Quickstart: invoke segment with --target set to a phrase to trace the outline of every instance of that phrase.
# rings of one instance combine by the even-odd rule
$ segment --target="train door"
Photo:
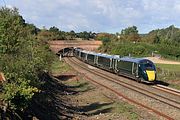
[[[87,59],[88,54],[86,52],[85,55],[86,53],[85,57],[85,61],[86,63]]]
[[[117,59],[113,59],[113,69],[116,74],[117,72],[117,62],[118,60]]]
[[[78,57],[81,58],[80,55],[81,57],[81,52],[79,50],[79,54]]]
[[[136,77],[138,74],[138,67],[137,63],[133,63],[132,66],[132,75],[134,75]]]
[[[114,71],[115,67],[115,59],[112,59],[112,68]]]
[[[110,64],[109,69],[112,70],[113,66],[113,60],[114,59],[110,58]]]
[[[98,56],[96,55],[94,55],[94,65],[98,65]]]

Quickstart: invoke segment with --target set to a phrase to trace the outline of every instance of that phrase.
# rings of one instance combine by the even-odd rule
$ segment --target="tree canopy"
[[[62,31],[58,28],[54,26],[52,27],[50,27],[49,30],[45,29],[43,29],[38,33],[38,37],[43,39],[50,40],[74,40],[78,38],[81,38],[83,40],[87,40],[94,39],[96,35],[96,33],[92,33],[91,31],[89,32],[86,31],[77,33],[76,32],[72,30],[69,32]]]
[[[3,99],[7,104],[8,102],[9,108],[14,109],[22,110],[27,107],[28,104],[35,92],[38,92],[38,85],[40,84],[40,80],[39,76],[45,71],[43,70],[49,70],[49,67],[51,62],[50,58],[52,58],[51,54],[49,51],[48,45],[44,42],[38,39],[36,39],[36,35],[39,29],[38,29],[32,24],[27,24],[16,8],[12,9],[6,8],[0,8],[0,64],[0,71],[4,73],[5,75],[6,81],[3,85]]]
[[[107,52],[110,54],[118,54],[122,56],[128,56],[130,53],[132,56],[139,57],[149,56],[153,53],[151,52],[157,51],[155,52],[163,57],[164,57],[172,59],[180,59],[180,48],[179,50],[180,42],[180,29],[175,27],[176,26],[172,25],[168,27],[167,28],[154,30],[151,31],[147,34],[139,34],[136,26],[129,27],[124,29],[119,33],[117,33],[108,37],[107,36],[103,35],[96,35],[101,39],[105,39],[106,42],[103,42],[103,44],[100,49],[103,52]],[[108,42],[106,39],[108,38]]]
[[[135,41],[140,41],[140,37],[138,33],[137,27],[135,26],[131,26],[133,27],[129,27],[121,30],[120,37],[121,40],[133,41],[137,42]]]
[[[143,37],[143,41],[149,42],[152,43],[162,43],[171,44],[175,44],[173,45],[180,43],[180,29],[175,27],[176,26],[172,25],[164,29],[159,29],[150,31],[148,34]]]

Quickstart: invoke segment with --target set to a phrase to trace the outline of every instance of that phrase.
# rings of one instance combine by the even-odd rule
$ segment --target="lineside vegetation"
[[[15,110],[20,111],[24,111],[28,106],[32,98],[35,93],[40,91],[40,87],[42,82],[42,79],[44,72],[48,72],[54,55],[50,52],[49,47],[47,43],[36,38],[38,30],[33,24],[26,23],[22,16],[21,16],[16,8],[11,9],[7,8],[0,8],[0,71],[4,73],[6,80],[2,85],[1,94],[1,101],[3,101],[5,108],[13,111]]]
[[[160,56],[168,59],[179,60],[180,60],[180,47],[179,49],[180,43],[180,33],[180,29],[175,27],[173,25],[165,29],[161,29],[155,30],[152,31],[147,34],[138,34],[138,31],[136,26],[129,27],[124,29],[119,33],[114,34],[102,33],[97,35],[96,38],[96,39],[101,40],[103,41],[103,45],[101,46],[99,50],[102,52],[105,52],[111,54],[115,54],[125,56],[141,57],[152,56]]]

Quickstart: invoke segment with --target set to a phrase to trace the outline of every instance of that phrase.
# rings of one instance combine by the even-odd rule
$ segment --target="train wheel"
[[[142,78],[137,78],[137,82],[140,83],[143,81]]]
[[[114,70],[114,73],[118,75],[119,75],[118,71],[116,70]]]

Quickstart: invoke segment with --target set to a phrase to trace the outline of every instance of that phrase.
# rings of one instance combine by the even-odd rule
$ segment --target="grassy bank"
[[[157,79],[165,82],[169,83],[171,87],[178,89],[180,89],[180,65],[170,64],[156,64],[157,70]]]
[[[54,74],[64,73],[69,71],[73,69],[72,68],[62,60],[61,62],[58,58],[54,58],[56,59],[54,60],[52,65],[51,68],[51,72]]]
[[[70,86],[70,88],[74,88],[71,90],[79,92],[76,94],[69,96],[70,97],[72,101],[79,101],[78,104],[78,105],[82,106],[77,108],[79,108],[79,111],[83,112],[87,115],[89,119],[94,119],[98,117],[104,119],[110,119],[108,120],[115,119],[121,119],[136,120],[140,119],[140,116],[137,109],[134,106],[127,103],[123,101],[114,101],[108,97],[108,92],[105,96],[104,93],[105,91],[100,90],[91,84],[89,84],[80,74],[80,77],[79,81],[75,80],[69,80],[64,82],[64,83],[66,86]]]
[[[153,44],[142,42],[137,42],[121,41],[114,41],[112,40],[105,44],[104,44],[99,48],[100,52],[102,52],[110,54],[114,54],[123,56],[127,56],[131,55],[133,57],[142,57],[151,56],[153,52],[158,55],[159,55],[164,58],[171,60],[173,60],[180,61],[179,52],[180,54],[179,46],[170,45],[162,44]]]
[[[66,90],[64,93],[68,94],[66,95],[60,95],[62,99],[67,98],[68,100],[66,104],[70,105],[69,109],[66,111],[69,115],[68,111],[72,109],[76,111],[72,113],[75,118],[90,119],[98,119],[96,118],[103,119],[110,119],[108,120],[115,119],[123,119],[136,120],[140,119],[142,115],[141,113],[142,111],[137,108],[136,107],[125,102],[120,100],[116,101],[116,97],[110,92],[109,91],[93,85],[91,84],[85,79],[84,74],[77,74],[77,76],[68,77],[67,75],[65,80],[63,77],[58,75],[58,76],[54,76],[59,79],[57,83],[61,83],[65,86]],[[57,59],[53,62],[52,69],[52,73],[55,74],[61,74],[65,73],[74,72],[76,73],[71,67],[64,62]],[[153,119],[155,118],[152,116],[148,116]],[[83,114],[79,115],[79,112]],[[58,94],[57,92],[56,95]]]

